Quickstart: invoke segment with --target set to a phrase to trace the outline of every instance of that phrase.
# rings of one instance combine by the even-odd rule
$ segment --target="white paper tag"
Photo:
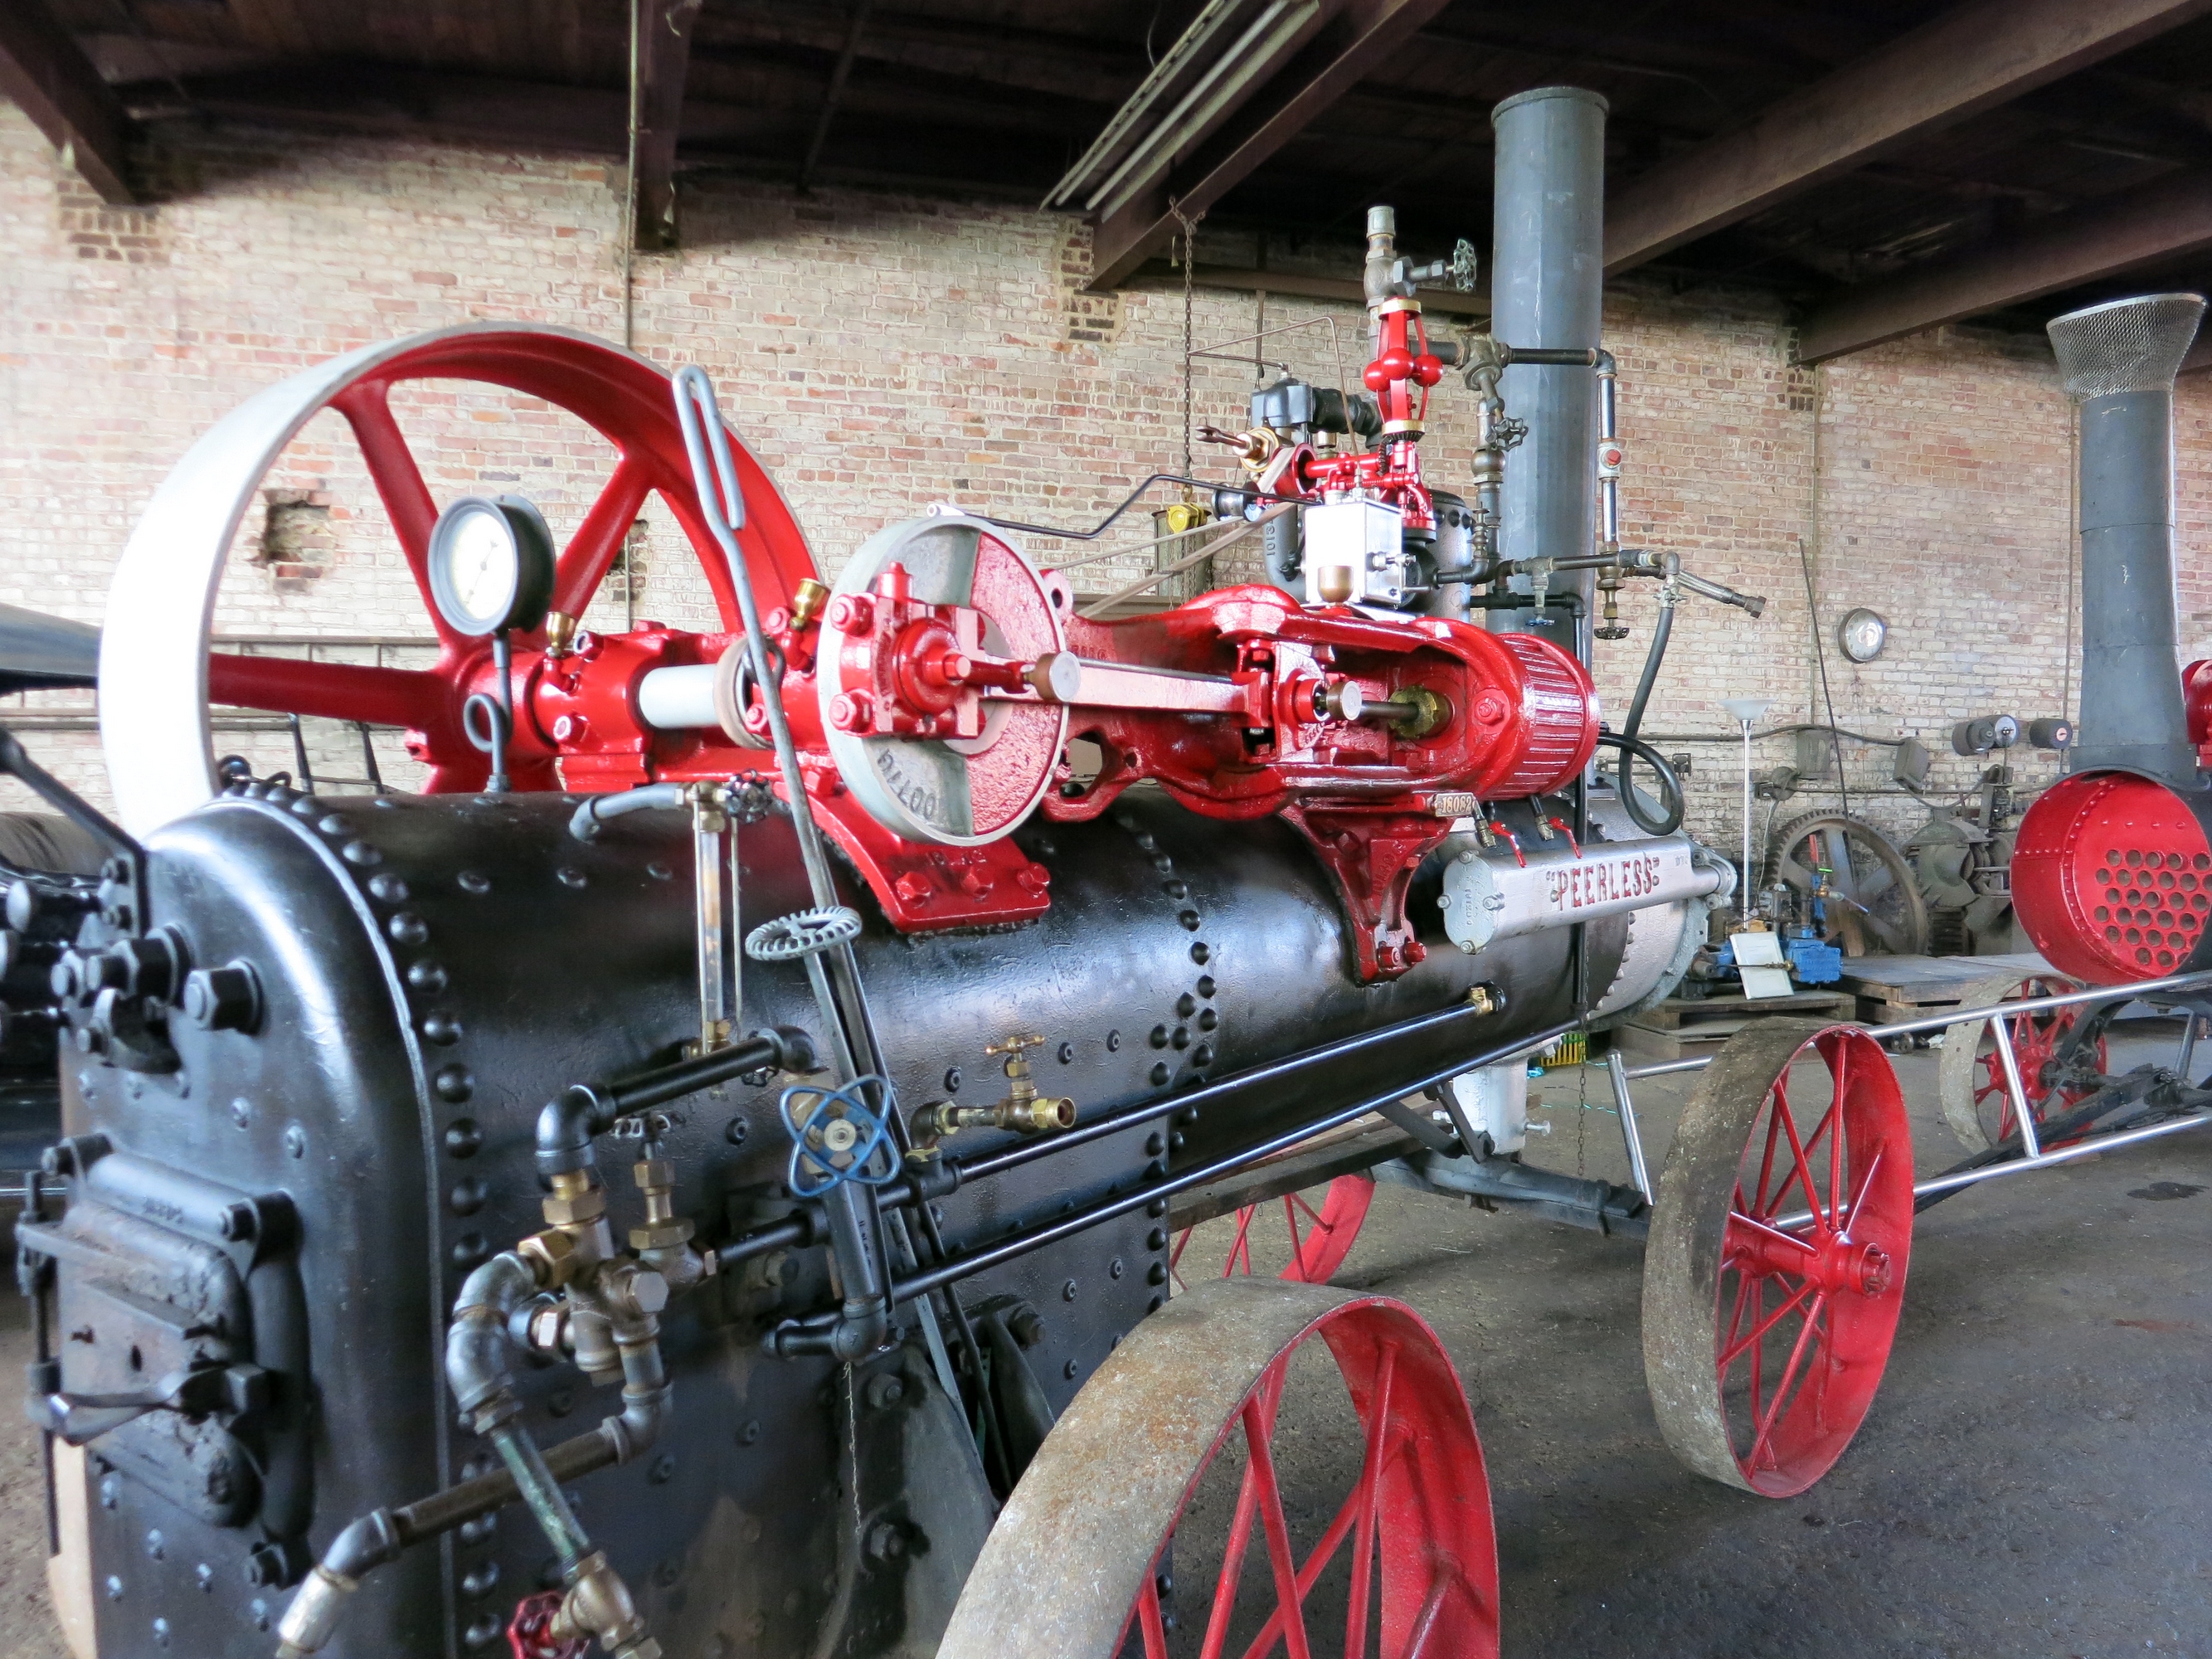
[[[1740,968],[1747,1000],[1787,997],[1794,994],[1795,989],[1787,968],[1754,965]]]
[[[1747,930],[1729,934],[1735,960],[1739,966],[1782,966],[1784,961],[1780,936],[1773,932]]]

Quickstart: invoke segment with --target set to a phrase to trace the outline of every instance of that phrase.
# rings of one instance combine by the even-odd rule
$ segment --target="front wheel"
[[[1834,1465],[1865,1419],[1886,1367],[1899,1319],[1911,1245],[1914,1164],[1904,1098],[1887,1055],[1865,1030],[1804,1021],[1761,1021],[1729,1041],[1701,1077],[1670,1147],[1653,1209],[1643,1287],[1643,1333],[1648,1385],[1662,1436],[1682,1462],[1712,1479],[1771,1498],[1790,1497],[1808,1489]]]

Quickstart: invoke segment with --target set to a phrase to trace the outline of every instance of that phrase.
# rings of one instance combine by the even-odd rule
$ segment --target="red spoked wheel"
[[[1947,1124],[1963,1146],[1977,1152],[2002,1144],[2019,1133],[2018,1117],[1996,1039],[1996,1020],[1982,1019],[1952,1026],[1946,1031],[1938,1069],[1939,1097]],[[2056,1063],[2058,1048],[2087,1011],[2087,1004],[2004,1015],[2002,1021],[2012,1043],[2030,1114],[2037,1126],[2073,1108],[2094,1092],[2090,1088],[2062,1086]],[[2085,988],[2081,982],[2060,975],[1999,975],[1972,983],[1962,994],[1962,1008],[2060,994]],[[2094,1069],[2102,1073],[2108,1056],[2101,1034],[2094,1048]]]
[[[1903,1096],[1887,1054],[1864,1030],[1779,1019],[1758,1024],[1729,1041],[1703,1075],[1677,1129],[1654,1205],[1644,1283],[1643,1330],[1648,1383],[1662,1432],[1678,1457],[1700,1474],[1771,1498],[1802,1492],[1832,1468],[1864,1419],[1881,1382],[1896,1330],[1909,1258],[1913,1206],[1912,1151]]]
[[[428,568],[430,536],[441,508],[392,407],[394,389],[422,382],[477,383],[538,400],[577,418],[608,444],[606,479],[559,555],[552,611],[580,618],[614,562],[642,504],[657,492],[693,547],[726,629],[739,625],[732,574],[700,516],[666,374],[642,360],[587,337],[550,328],[477,324],[362,348],[263,390],[207,432],[164,481],[134,532],[118,567],[104,626],[99,692],[104,746],[123,824],[142,836],[207,800],[213,793],[209,702],[406,727],[434,792],[481,787],[487,762],[463,730],[462,706],[490,677],[489,643],[455,634],[430,602]],[[233,538],[288,443],[325,408],[344,419],[441,647],[433,668],[409,670],[210,653],[205,628]],[[748,519],[738,536],[762,609],[786,604],[813,562],[794,519],[756,459],[732,441]],[[545,749],[519,744],[512,770],[516,788],[556,789],[560,783]],[[514,639],[519,694],[545,637]]]
[[[1288,1280],[1316,1284],[1327,1282],[1340,1270],[1354,1243],[1372,1200],[1375,1183],[1371,1175],[1358,1173],[1336,1177],[1328,1183],[1318,1208],[1300,1191],[1236,1208],[1227,1255],[1219,1276],[1224,1278],[1268,1272],[1282,1250],[1273,1218],[1275,1206],[1279,1203],[1287,1243],[1287,1260],[1276,1276]],[[1170,1256],[1170,1269],[1177,1292],[1188,1289],[1182,1263],[1197,1229],[1194,1224],[1178,1230]],[[1255,1269],[1254,1259],[1255,1228],[1265,1236],[1260,1241],[1261,1265]]]
[[[939,1650],[940,1659],[1002,1659],[1008,1654],[1052,1654],[1058,1659],[1238,1655],[1340,1653],[1359,1659],[1487,1659],[1499,1651],[1497,1557],[1486,1470],[1463,1390],[1436,1336],[1412,1310],[1389,1299],[1285,1282],[1241,1279],[1201,1285],[1139,1325],[1079,1394],[1044,1442],[986,1541]],[[1292,1437],[1302,1445],[1358,1444],[1358,1466],[1338,1471],[1336,1500],[1316,1495],[1310,1451],[1287,1475],[1278,1447]],[[1358,1438],[1328,1421],[1331,1407]]]

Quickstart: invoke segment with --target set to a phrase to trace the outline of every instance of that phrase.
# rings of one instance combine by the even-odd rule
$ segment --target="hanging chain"
[[[1578,1109],[1577,1115],[1576,1171],[1577,1178],[1585,1177],[1586,1127],[1590,1108],[1588,1097],[1588,1066],[1586,1052],[1583,1064],[1577,1066],[1578,1089]]]
[[[860,1487],[860,1464],[857,1440],[857,1373],[849,1361],[845,1367],[847,1401],[848,1450],[851,1463],[850,1492],[854,1526],[853,1536],[856,1573],[865,1547]]]
[[[1168,210],[1179,227],[1183,283],[1183,339],[1182,386],[1182,421],[1181,475],[1187,478],[1193,472],[1194,372],[1194,231],[1205,216],[1204,210],[1194,217],[1184,215],[1179,201],[1170,199]],[[1182,486],[1184,500],[1191,500],[1190,486]]]

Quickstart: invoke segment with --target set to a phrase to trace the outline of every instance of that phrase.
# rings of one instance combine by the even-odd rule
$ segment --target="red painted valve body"
[[[2077,774],[2045,790],[2022,817],[2012,861],[2012,890],[2017,915],[2036,947],[2055,969],[2092,984],[2111,984],[2198,970],[2212,963],[2212,803],[2134,772],[2106,771]]]

